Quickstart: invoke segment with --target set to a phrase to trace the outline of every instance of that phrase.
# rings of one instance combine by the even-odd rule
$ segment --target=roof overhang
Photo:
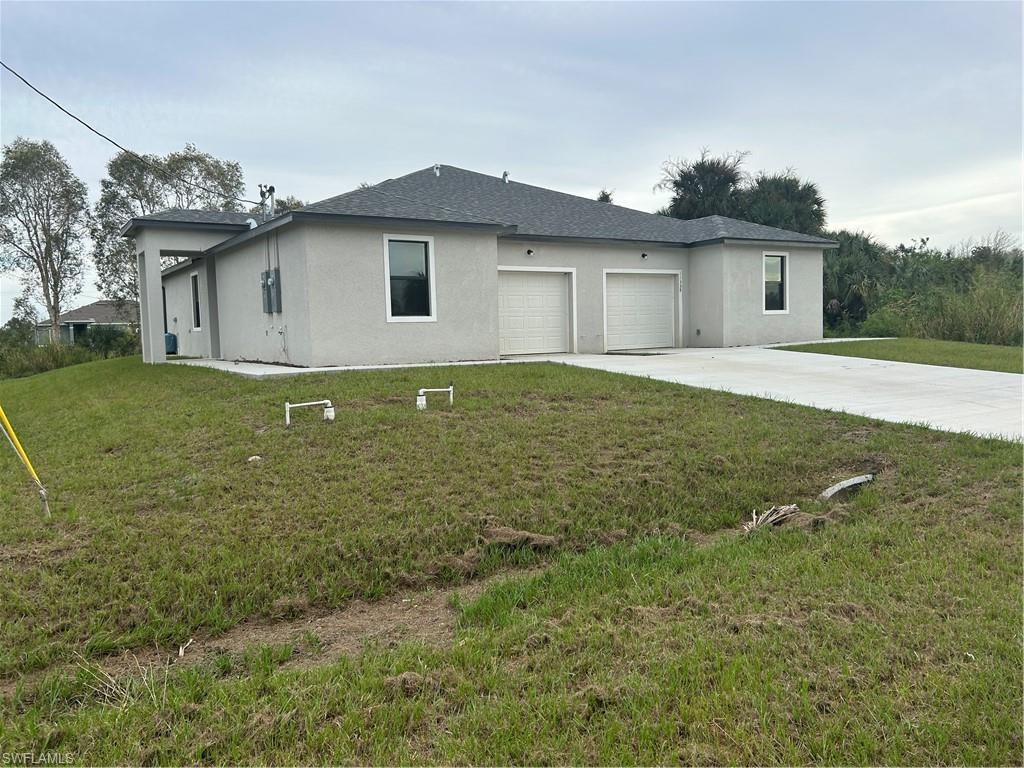
[[[516,232],[512,234],[502,235],[502,239],[525,242],[559,242],[642,247],[651,248],[669,248],[680,249],[688,247],[686,243],[666,241],[656,241],[625,239],[536,235],[527,234]]]
[[[243,232],[250,227],[245,224],[215,223],[207,222],[192,222],[174,221],[137,217],[129,220],[121,229],[119,233],[120,237],[134,237],[137,230],[145,228],[156,229],[190,230],[236,232]]]
[[[403,218],[291,211],[215,245],[206,250],[203,254],[212,255],[226,251],[285,226],[300,222],[344,225],[384,227],[388,228],[401,227],[480,231],[501,234],[515,232],[515,227],[505,225]]]
[[[180,261],[172,265],[161,270],[161,276],[164,277],[183,270],[192,266],[194,262],[202,260],[205,256],[201,255],[195,255],[197,256],[186,257]]]
[[[781,240],[749,239],[730,237],[709,238],[701,241],[689,242],[655,241],[608,238],[598,238],[534,235],[516,232],[502,237],[507,240],[530,242],[559,242],[642,247],[683,249],[718,244],[762,245],[769,247],[838,248],[838,242],[827,240],[816,242]]]
[[[823,240],[816,242],[793,240],[770,240],[759,238],[718,237],[689,243],[688,247],[699,247],[716,244],[724,244],[749,245],[769,247],[797,247],[817,249],[838,248],[839,242],[828,240]]]

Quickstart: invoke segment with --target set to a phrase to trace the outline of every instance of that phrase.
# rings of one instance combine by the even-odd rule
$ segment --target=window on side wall
[[[434,283],[434,265],[433,238],[407,235],[384,235],[384,249],[386,312],[388,322],[428,322],[436,320],[436,305]]]
[[[768,313],[788,313],[788,288],[787,284],[788,270],[788,254],[780,253],[764,252],[763,257],[763,312]]]
[[[191,273],[190,278],[192,313],[192,327],[195,331],[201,329],[201,314],[200,301],[199,278],[198,273]]]

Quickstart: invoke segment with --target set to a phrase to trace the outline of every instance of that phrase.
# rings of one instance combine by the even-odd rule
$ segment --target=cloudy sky
[[[0,7],[0,49],[4,61],[66,106],[136,151],[164,153],[188,143],[243,164],[251,197],[258,182],[274,183],[280,192],[312,201],[440,162],[498,175],[505,169],[517,180],[591,196],[605,185],[622,205],[654,211],[667,197],[652,189],[665,159],[746,149],[748,171],[791,169],[817,183],[828,201],[829,226],[863,229],[892,244],[925,235],[941,246],[1002,230],[1019,235],[1021,227],[1021,4],[1017,3],[395,3],[33,3],[4,1]],[[0,133],[5,143],[18,136],[52,140],[95,194],[113,148],[55,110],[5,72],[0,83]],[[0,322],[6,320],[18,288],[10,276],[0,276]],[[100,295],[89,283],[80,298],[83,303]]]

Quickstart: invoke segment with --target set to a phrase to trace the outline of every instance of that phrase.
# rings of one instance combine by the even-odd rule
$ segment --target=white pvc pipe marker
[[[291,420],[290,415],[290,411],[297,408],[321,406],[324,408],[323,420],[333,422],[335,417],[335,410],[331,400],[321,400],[294,404],[287,401],[285,403],[285,423],[286,427],[290,426]]]
[[[446,388],[422,388],[417,391],[416,406],[417,410],[427,410],[427,403],[426,394],[432,392],[444,392],[448,393],[449,405],[453,405],[454,393],[454,384]]]

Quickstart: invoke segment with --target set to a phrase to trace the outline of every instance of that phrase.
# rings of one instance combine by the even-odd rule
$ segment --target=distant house
[[[165,333],[174,334],[180,355],[283,363],[302,366],[397,364],[488,359],[526,354],[595,353],[682,347],[723,347],[812,340],[822,338],[822,250],[836,245],[832,240],[719,216],[684,221],[639,211],[450,166],[440,165],[289,211],[261,223],[247,213],[170,210],[128,220],[121,234],[134,238],[139,267],[144,361],[165,361]]]
[[[59,327],[60,340],[64,343],[72,344],[91,326],[110,326],[133,329],[138,327],[139,317],[138,303],[134,301],[119,302],[106,300],[101,300],[63,313],[60,318]],[[49,342],[50,324],[49,320],[36,324],[35,331],[36,343],[41,345]]]

